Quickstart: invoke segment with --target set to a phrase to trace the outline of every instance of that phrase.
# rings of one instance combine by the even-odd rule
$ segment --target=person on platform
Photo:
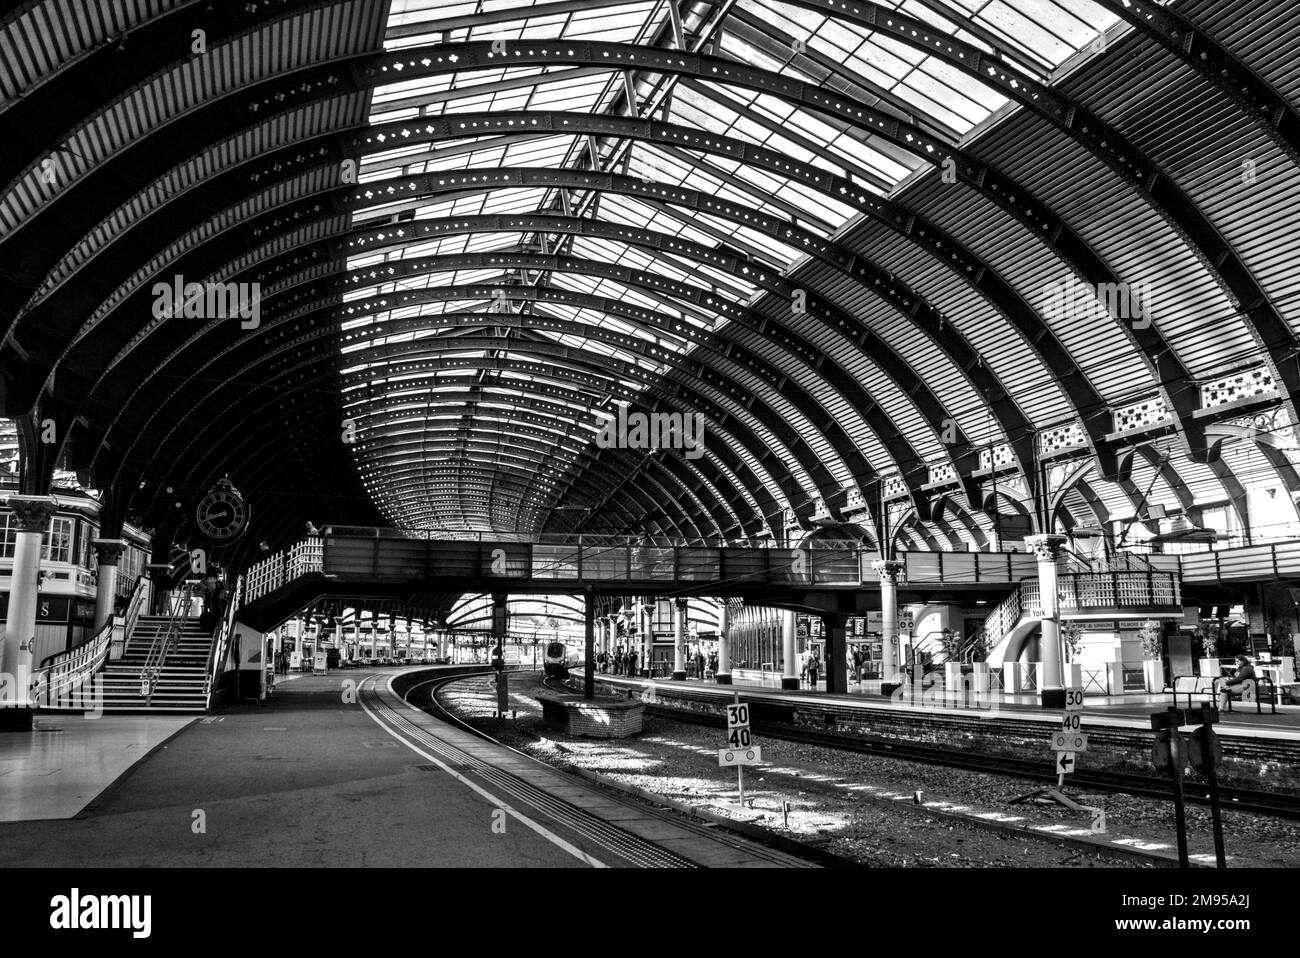
[[[810,689],[816,690],[818,683],[818,676],[820,664],[817,652],[814,650],[809,657],[807,669]]]
[[[629,649],[626,655],[625,662],[626,674],[630,676],[635,674],[637,656],[634,649]]]
[[[1257,678],[1255,670],[1248,657],[1244,655],[1237,655],[1237,668],[1227,679],[1226,683],[1220,687],[1220,709],[1227,710],[1231,696],[1240,698],[1247,681],[1256,682]]]

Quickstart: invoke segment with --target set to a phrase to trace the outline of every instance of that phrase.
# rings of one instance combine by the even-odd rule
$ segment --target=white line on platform
[[[388,726],[383,720],[362,701],[357,700],[368,716],[378,724],[382,730],[417,754],[436,765],[449,775],[492,803],[513,816],[529,828],[558,847],[592,867],[604,868],[608,866],[517,810],[503,800],[454,770],[436,757],[423,750]],[[367,681],[374,682],[374,676]]]

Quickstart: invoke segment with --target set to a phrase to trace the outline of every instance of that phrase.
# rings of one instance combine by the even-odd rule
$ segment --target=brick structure
[[[575,697],[539,696],[543,707],[543,721],[549,727],[571,735],[601,738],[623,738],[638,734],[642,731],[644,703],[634,699],[595,699],[590,701]]]

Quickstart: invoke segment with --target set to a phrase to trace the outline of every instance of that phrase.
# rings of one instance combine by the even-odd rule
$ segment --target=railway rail
[[[754,733],[797,743],[967,770],[1049,782],[1057,777],[1051,764],[1016,757],[973,753],[952,748],[794,727],[777,723],[754,721],[752,726]],[[1080,770],[1071,775],[1071,784],[1080,787],[1161,799],[1172,798],[1170,783],[1165,779],[1134,773],[1099,770]],[[1300,796],[1220,785],[1220,796],[1225,810],[1269,815],[1290,820],[1300,820]],[[725,727],[725,720],[719,716],[668,707],[661,704],[647,705],[647,712],[660,717],[713,727]],[[1209,806],[1209,796],[1195,779],[1188,778],[1183,785],[1187,802]],[[1037,732],[1042,728],[1025,724]]]

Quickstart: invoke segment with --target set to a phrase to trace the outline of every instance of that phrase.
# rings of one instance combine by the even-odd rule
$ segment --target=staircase
[[[1058,572],[1058,607],[1061,620],[1095,619],[1106,620],[1131,619],[1150,617],[1176,618],[1182,615],[1181,583],[1177,574],[1158,570],[1140,557],[1121,554],[1090,566],[1069,566],[1088,570]],[[1024,579],[988,616],[985,623],[990,666],[1017,660],[1023,639],[1039,628],[1040,620],[1037,614],[1042,604],[1038,577]]]
[[[101,676],[104,712],[205,712],[207,704],[207,670],[213,637],[194,620],[174,619],[168,616],[140,616],[121,660],[107,663]],[[174,623],[176,627],[175,640],[168,648],[150,698],[141,694],[143,675],[152,653],[157,661],[159,643]]]

